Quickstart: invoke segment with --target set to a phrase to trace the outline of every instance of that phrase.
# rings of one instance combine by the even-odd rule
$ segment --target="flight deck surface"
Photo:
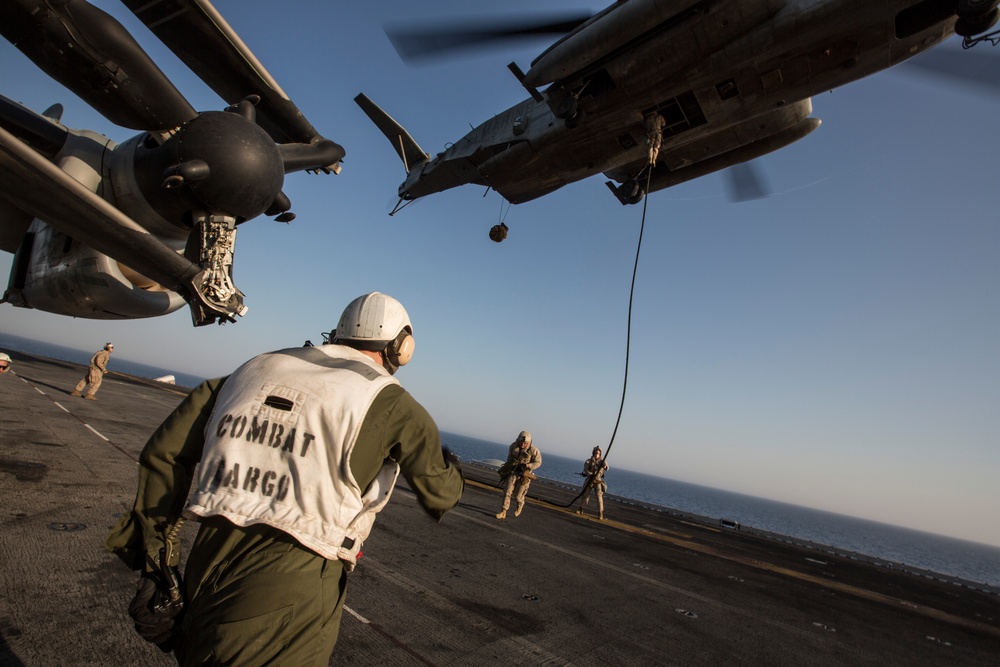
[[[898,571],[645,508],[608,503],[606,521],[596,521],[593,501],[587,516],[562,507],[574,497],[568,490],[536,480],[522,516],[496,520],[501,498],[495,471],[466,464],[467,487],[461,503],[438,524],[424,514],[404,482],[400,483],[387,509],[380,514],[355,572],[351,574],[340,636],[331,665],[798,665],[996,665],[1000,651],[1000,595],[941,580]],[[102,546],[115,517],[132,507],[138,455],[147,437],[186,394],[184,389],[110,372],[93,403],[68,395],[85,370],[81,365],[13,352],[13,372],[0,377],[0,484],[4,501],[0,539],[0,665],[170,665],[176,662],[136,636],[126,612],[136,576]],[[197,526],[188,524],[181,535],[188,545]]]

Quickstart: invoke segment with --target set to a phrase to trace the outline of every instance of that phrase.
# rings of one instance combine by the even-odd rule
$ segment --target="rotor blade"
[[[45,4],[45,11],[33,11],[39,3],[13,0],[4,0],[0,33],[54,79],[76,94],[111,122],[131,129],[152,131],[172,129],[195,117],[196,112],[158,67],[118,21],[106,13],[82,0]]]
[[[959,51],[943,48],[934,48],[901,64],[912,70],[918,70],[922,73],[944,78],[953,83],[992,95],[1000,95],[1000,60],[996,56],[988,55],[979,51],[965,50]]]
[[[0,127],[0,182],[17,185],[4,191],[5,198],[18,207],[90,247],[119,261],[149,278],[190,298],[194,283],[201,269],[168,247],[110,204],[38,154],[7,131]]]
[[[770,189],[767,185],[763,172],[751,163],[746,162],[732,165],[726,172],[726,178],[731,201],[740,202],[765,198],[770,195]]]
[[[411,23],[385,27],[385,32],[402,60],[408,62],[440,56],[463,50],[486,47],[501,41],[541,36],[561,35],[569,32],[591,18],[591,14],[578,12],[570,15],[564,14],[530,19],[498,19],[487,26],[483,21],[458,23],[447,25],[434,24],[423,28],[414,28]]]
[[[258,122],[277,143],[310,143],[321,137],[237,34],[208,0],[162,0],[156,3],[145,0],[123,0],[124,4],[169,48],[200,78],[229,104],[235,104],[250,95],[259,95],[261,99],[256,108]]]
[[[63,147],[67,139],[68,131],[65,127],[44,116],[40,115],[18,103],[0,94],[0,126],[9,131],[20,140],[47,158],[53,158]]]

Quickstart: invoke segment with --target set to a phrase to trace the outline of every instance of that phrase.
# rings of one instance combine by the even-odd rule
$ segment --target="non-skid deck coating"
[[[605,523],[560,508],[573,494],[536,481],[523,515],[500,522],[493,517],[501,502],[494,471],[466,466],[468,484],[461,504],[438,524],[425,516],[404,482],[379,518],[356,571],[350,576],[346,609],[332,665],[755,665],[997,666],[1000,653],[1000,596],[635,507],[609,504]],[[0,665],[171,665],[174,659],[137,638],[125,611],[136,577],[103,548],[103,539],[116,516],[130,508],[135,490],[137,457],[148,435],[185,395],[183,389],[109,373],[94,403],[68,395],[85,370],[80,365],[12,352],[14,370],[0,378]],[[183,539],[189,543],[196,526],[186,526]]]

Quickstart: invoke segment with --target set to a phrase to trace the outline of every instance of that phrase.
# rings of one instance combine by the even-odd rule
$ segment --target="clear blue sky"
[[[1000,230],[995,204],[1000,101],[894,70],[814,98],[814,115],[825,122],[813,136],[759,161],[777,194],[764,201],[731,204],[720,175],[651,195],[635,293],[628,394],[610,465],[997,545],[1000,541]],[[419,201],[393,218],[387,216],[404,169],[389,145],[351,100],[362,90],[394,116],[430,154],[526,96],[505,65],[515,59],[525,70],[544,42],[415,69],[401,63],[381,29],[389,21],[470,14],[466,2],[224,2],[217,6],[314,125],[348,150],[340,176],[290,175],[284,185],[298,218],[289,226],[261,218],[239,229],[235,281],[245,293],[249,314],[234,325],[194,329],[186,310],[153,321],[88,322],[0,305],[0,330],[89,351],[111,338],[123,358],[199,375],[223,375],[257,352],[321,339],[350,298],[375,289],[398,297],[410,311],[417,340],[416,358],[398,377],[435,417],[441,429],[505,443],[527,428],[543,451],[582,458],[611,438],[623,381],[629,287],[642,207],[621,207],[598,176],[508,211],[509,240],[497,246],[486,235],[501,213],[501,198],[470,185]],[[0,44],[0,92],[40,110],[57,101],[65,104],[64,124],[98,130],[121,142],[133,134],[107,123],[4,42]],[[219,109],[224,105],[116,3],[99,2],[128,26],[197,109]],[[544,6],[601,9],[603,2],[546,2]],[[540,6],[521,0],[504,3],[512,11]],[[8,275],[11,256],[0,257],[0,274]]]

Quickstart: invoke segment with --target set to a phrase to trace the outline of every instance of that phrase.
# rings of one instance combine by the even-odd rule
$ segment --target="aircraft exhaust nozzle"
[[[403,162],[405,170],[409,174],[414,167],[427,161],[429,157],[402,126],[365,95],[361,93],[355,97],[355,101],[376,126],[387,138]]]

